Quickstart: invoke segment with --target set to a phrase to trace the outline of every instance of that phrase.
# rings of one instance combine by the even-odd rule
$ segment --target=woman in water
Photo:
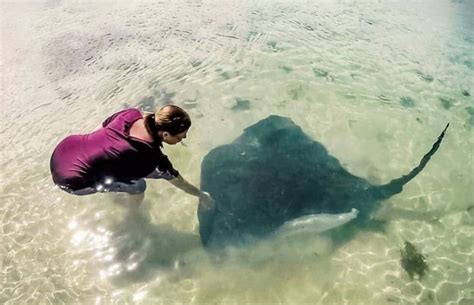
[[[167,157],[161,150],[163,143],[173,145],[183,141],[191,124],[190,116],[180,107],[173,105],[166,105],[153,114],[144,115],[137,109],[132,108],[120,111],[107,118],[98,129],[89,134],[68,136],[58,144],[52,155],[50,165],[53,182],[66,192],[76,195],[85,195],[100,192],[125,192],[143,198],[143,194],[146,188],[145,178],[161,178],[169,180],[172,184],[189,194],[199,197],[203,202],[210,203],[212,199],[209,194],[200,190],[185,180],[173,166]]]

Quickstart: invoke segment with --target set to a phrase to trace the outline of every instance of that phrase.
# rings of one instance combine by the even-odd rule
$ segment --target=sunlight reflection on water
[[[1,139],[2,153],[1,163],[0,250],[2,257],[0,303],[171,304],[342,304],[411,304],[416,303],[459,304],[472,283],[474,225],[472,160],[473,136],[473,8],[470,1],[439,1],[394,3],[378,1],[255,1],[171,1],[160,3],[144,0],[136,2],[88,3],[61,1],[10,4],[2,11],[5,47],[3,51],[4,96]],[[197,233],[196,200],[177,191],[164,181],[151,181],[144,204],[136,210],[107,195],[73,197],[52,186],[47,165],[52,148],[64,135],[90,131],[111,113],[124,107],[137,106],[147,110],[174,101],[190,112],[194,123],[185,147],[165,147],[165,152],[184,176],[198,183],[201,159],[212,148],[232,141],[249,125],[272,113],[291,117],[310,136],[322,143],[351,173],[380,183],[401,175],[417,161],[442,126],[449,121],[452,125],[440,150],[427,169],[399,195],[385,202],[377,217],[388,222],[384,232],[362,231],[343,247],[335,248],[329,239],[319,236],[301,236],[284,241],[269,239],[250,246],[211,253],[201,248]],[[403,240],[411,240],[426,256],[430,269],[422,281],[411,281],[399,263]]]

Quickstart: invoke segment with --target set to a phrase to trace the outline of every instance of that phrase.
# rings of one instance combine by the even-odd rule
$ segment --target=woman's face
[[[163,142],[168,143],[166,144],[173,145],[183,141],[181,140],[187,137],[187,132],[188,130],[185,131],[176,135],[172,135],[167,132],[166,131],[163,135]]]

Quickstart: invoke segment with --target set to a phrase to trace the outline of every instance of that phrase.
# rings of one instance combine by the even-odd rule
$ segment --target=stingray
[[[298,219],[304,219],[310,215],[347,213],[353,209],[358,210],[357,218],[352,221],[361,226],[372,220],[370,216],[384,200],[402,191],[404,185],[420,173],[438,149],[449,124],[445,128],[427,154],[423,156],[419,164],[407,174],[382,185],[373,185],[363,178],[355,176],[342,167],[339,161],[328,153],[322,144],[312,139],[289,118],[272,115],[248,127],[233,143],[214,148],[204,157],[201,167],[201,189],[210,193],[215,201],[213,208],[207,209],[200,205],[198,213],[201,241],[205,247],[220,247],[243,244],[269,236]]]

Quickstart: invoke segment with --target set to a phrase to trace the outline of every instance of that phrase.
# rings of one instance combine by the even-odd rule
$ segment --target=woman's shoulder
[[[138,116],[142,117],[143,115],[142,111],[140,109],[136,108],[127,108],[117,112],[120,113],[122,115]]]
[[[143,118],[143,114],[141,110],[137,108],[128,108],[124,110],[123,111],[123,115],[129,117],[134,118],[132,119],[139,118]]]
[[[108,117],[103,123],[102,126],[105,127],[117,119],[119,119],[125,121],[134,121],[138,119],[143,117],[142,112],[137,108],[128,108],[117,112]]]

